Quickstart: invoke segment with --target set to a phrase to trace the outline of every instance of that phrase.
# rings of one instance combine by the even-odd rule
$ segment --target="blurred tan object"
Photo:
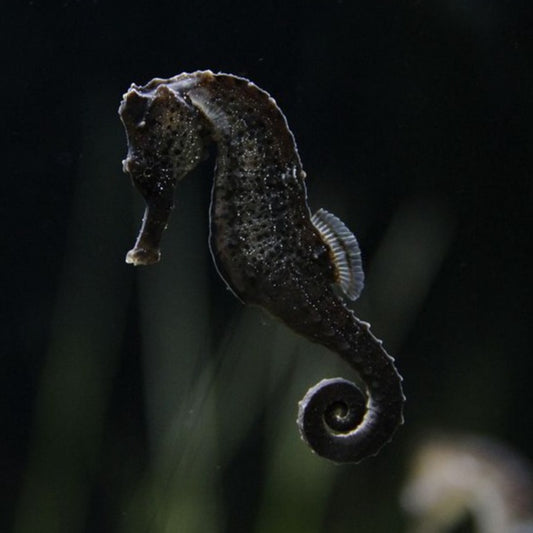
[[[450,531],[470,515],[473,519],[477,531],[481,533],[533,533],[533,485],[532,470],[529,462],[505,446],[489,439],[471,435],[443,435],[430,437],[420,445],[414,454],[408,479],[401,496],[402,506],[412,518],[411,533],[438,533]]]

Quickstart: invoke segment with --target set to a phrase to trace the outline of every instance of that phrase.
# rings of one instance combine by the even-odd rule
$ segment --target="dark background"
[[[409,459],[418,440],[429,430],[474,432],[496,438],[527,457],[533,446],[530,249],[533,227],[531,162],[533,78],[530,1],[454,0],[367,2],[116,2],[86,1],[42,2],[37,0],[4,5],[1,27],[3,176],[0,209],[3,220],[3,285],[0,403],[1,531],[360,531],[393,532],[406,530],[398,499]],[[141,220],[142,205],[120,168],[127,146],[116,109],[130,84],[204,68],[246,76],[276,97],[295,135],[308,177],[309,204],[336,212],[359,237],[369,282],[363,297],[354,306],[397,359],[407,392],[406,424],[381,455],[358,466],[334,467],[311,455],[299,440],[294,422],[296,402],[310,384],[334,371],[348,377],[349,371],[260,312],[242,310],[217,277],[207,249],[207,213],[213,161],[209,160],[178,189],[176,210],[165,243],[167,256],[157,268],[136,270],[122,262]],[[245,354],[234,361],[234,346]]]

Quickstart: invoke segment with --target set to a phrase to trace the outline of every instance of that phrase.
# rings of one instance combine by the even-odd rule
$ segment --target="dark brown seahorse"
[[[261,306],[280,319],[296,332],[338,353],[358,373],[362,391],[350,382],[340,378],[325,380],[311,388],[299,405],[298,424],[303,438],[317,454],[337,462],[357,462],[378,452],[402,422],[404,398],[399,375],[392,359],[369,330],[369,325],[359,320],[345,304],[340,292],[355,300],[364,286],[361,259],[356,239],[338,218],[321,209],[311,217],[306,197],[305,176],[293,136],[281,111],[269,95],[248,80],[231,75],[201,71],[166,79],[154,79],[142,88],[132,84],[118,109],[128,137],[128,154],[122,165],[147,203],[141,230],[134,248],[127,254],[126,261],[135,265],[152,264],[160,260],[160,241],[173,207],[174,186],[199,163],[211,141],[216,144],[216,165],[210,212],[210,248],[219,273],[233,292],[245,303]]]

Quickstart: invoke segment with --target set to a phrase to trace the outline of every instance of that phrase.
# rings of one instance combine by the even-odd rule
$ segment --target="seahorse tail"
[[[395,367],[393,359],[383,349],[380,341],[371,334],[367,324],[357,321],[361,329],[355,337],[355,343],[347,350],[339,350],[340,355],[354,368],[365,385],[363,391],[353,383],[342,378],[325,379],[311,388],[299,404],[297,424],[302,438],[318,455],[338,463],[356,463],[368,457],[376,455],[384,445],[390,441],[397,428],[403,423],[403,406],[405,399],[401,385],[402,380]]]

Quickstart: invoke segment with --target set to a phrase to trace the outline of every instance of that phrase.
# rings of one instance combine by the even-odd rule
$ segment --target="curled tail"
[[[401,385],[402,378],[396,370],[393,358],[389,356],[383,348],[381,342],[373,336],[369,329],[369,325],[360,321],[352,314],[355,334],[347,348],[346,343],[337,351],[350,365],[356,372],[363,384],[361,388],[343,378],[324,379],[310,389],[300,403],[297,421],[301,436],[318,455],[339,463],[352,462],[356,463],[379,452],[381,448],[391,440],[396,430],[403,422],[403,405],[405,400]]]

